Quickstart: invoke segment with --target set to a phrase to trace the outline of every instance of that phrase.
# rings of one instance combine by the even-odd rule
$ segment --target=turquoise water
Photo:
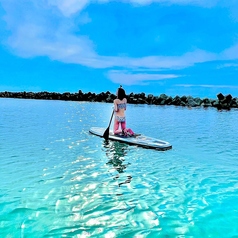
[[[107,127],[113,105],[104,103],[94,103],[34,100],[0,99],[0,231],[1,237],[132,237],[140,238],[145,237],[238,237],[238,133],[237,110],[219,112],[215,109],[192,109],[170,106],[128,105],[127,115],[128,125],[137,132],[168,141],[173,145],[173,149],[165,152],[146,149],[115,142],[106,143],[103,139],[89,134],[88,131],[91,126]]]

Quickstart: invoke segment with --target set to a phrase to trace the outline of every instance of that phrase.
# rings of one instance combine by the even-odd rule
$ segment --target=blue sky
[[[26,91],[75,92],[79,90],[98,93],[106,91],[115,92],[117,87],[122,84],[128,93],[134,92],[158,95],[165,93],[172,96],[179,95],[188,95],[215,98],[217,93],[221,92],[225,94],[231,93],[234,97],[238,95],[238,0],[123,0],[119,1],[97,0],[0,0],[0,91]]]

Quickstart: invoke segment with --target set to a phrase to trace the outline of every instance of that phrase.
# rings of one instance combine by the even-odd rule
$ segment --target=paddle
[[[106,129],[103,135],[103,138],[107,140],[108,140],[109,136],[109,131],[110,127],[114,112],[114,110],[113,110],[109,124],[108,128]]]

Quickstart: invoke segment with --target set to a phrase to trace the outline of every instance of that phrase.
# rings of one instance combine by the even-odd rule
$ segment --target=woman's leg
[[[126,129],[126,121],[122,122],[121,123],[121,129],[124,130]]]
[[[121,133],[121,130],[119,130],[119,124],[120,124],[115,118],[114,125],[114,134],[117,134]]]
[[[132,137],[135,133],[131,130],[133,129],[128,128],[127,131]]]

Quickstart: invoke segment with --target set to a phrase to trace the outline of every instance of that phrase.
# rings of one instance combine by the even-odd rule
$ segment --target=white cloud
[[[112,56],[105,56],[97,54],[94,44],[88,37],[80,35],[75,35],[72,30],[74,26],[73,21],[70,17],[70,15],[80,11],[92,2],[104,3],[108,0],[97,0],[93,1],[85,0],[46,0],[51,14],[46,15],[47,19],[46,21],[40,12],[47,9],[41,9],[42,6],[33,4],[29,6],[35,9],[28,9],[21,5],[17,5],[18,9],[17,14],[15,9],[14,1],[3,1],[6,12],[6,18],[11,35],[6,43],[12,48],[14,53],[22,57],[28,57],[47,56],[51,59],[67,63],[72,63],[94,68],[106,68],[110,69],[118,67],[137,71],[137,74],[132,74],[116,71],[110,71],[109,76],[112,80],[116,81],[123,78],[130,80],[131,83],[135,82],[139,82],[143,83],[147,80],[158,80],[166,78],[173,78],[178,76],[171,74],[167,75],[163,74],[138,74],[138,68],[146,71],[151,70],[168,70],[180,69],[192,66],[197,63],[200,63],[215,60],[238,59],[238,44],[226,50],[220,54],[215,54],[198,49],[191,52],[187,52],[182,55],[178,56],[151,55],[139,58]],[[65,18],[60,18],[60,23],[49,25],[45,23],[54,21],[53,11],[51,11],[53,7],[58,7],[64,14]],[[153,2],[165,2],[162,0],[153,1],[141,0],[124,0],[123,2],[146,4]],[[179,0],[171,0],[166,2],[185,4],[194,4],[199,1]],[[200,3],[205,3],[205,1],[200,1]],[[211,1],[214,3],[217,1]]]
[[[80,12],[92,3],[97,3],[101,4],[111,2],[113,2],[113,0],[47,0],[49,5],[55,6],[67,17],[68,17],[75,13]],[[122,3],[126,3],[139,5],[143,6],[144,5],[148,5],[152,3],[158,3],[170,5],[172,4],[185,5],[194,5],[206,7],[211,7],[215,6],[218,2],[218,0],[208,0],[210,1],[204,0],[121,0]]]
[[[70,63],[83,63],[80,61],[84,58],[95,58],[96,56],[93,50],[93,43],[86,37],[81,36],[77,37],[66,32],[62,29],[55,31],[53,37],[45,37],[46,30],[43,26],[32,24],[25,24],[18,27],[18,28],[10,38],[9,37],[8,43],[18,55],[24,57],[28,57],[47,56],[52,59]]]
[[[213,60],[218,59],[216,55],[205,51],[199,50],[194,50],[196,51],[185,53],[184,55],[178,56],[149,56],[136,59],[134,58],[127,59],[123,59],[123,63],[124,61],[126,66],[127,65],[132,68],[138,68],[143,67],[151,69],[178,69],[188,67],[194,65],[195,63],[199,63]]]
[[[236,69],[237,71],[238,69],[238,63],[224,63],[222,64],[217,66],[217,69],[228,68],[230,67],[231,69],[231,67]]]
[[[133,73],[122,70],[123,71],[117,70],[111,70],[107,75],[109,79],[115,83],[126,85],[141,85],[146,84],[147,81],[155,81],[174,78],[180,77],[179,75],[171,74],[157,74],[139,73]]]
[[[238,43],[225,50],[221,53],[221,57],[227,60],[231,60],[238,59]]]
[[[73,14],[77,12],[79,12],[83,10],[90,2],[89,0],[48,0],[49,5],[56,6],[64,15],[68,17]]]
[[[177,84],[173,86],[186,87],[196,87],[211,88],[227,88],[234,89],[238,88],[238,86],[230,85],[214,85],[198,84]]]
[[[104,3],[108,1],[102,0],[97,0],[93,1],[85,0],[44,0],[40,1],[35,4],[29,0],[29,7],[20,4],[16,5],[18,11],[16,11],[14,1],[4,1],[3,6],[6,12],[6,19],[11,35],[7,41],[8,46],[12,48],[14,53],[22,57],[28,57],[47,56],[51,59],[69,63],[73,63],[95,68],[104,68],[121,67],[135,69],[141,68],[161,70],[166,69],[178,69],[188,67],[194,64],[218,59],[217,55],[198,49],[192,52],[188,52],[178,56],[149,55],[141,58],[136,58],[113,56],[105,56],[97,54],[94,43],[88,37],[78,34],[74,34],[74,19],[67,18],[51,15],[54,13],[53,9],[56,5],[67,16],[81,10],[92,2]],[[128,2],[149,3],[145,0],[123,0]],[[171,3],[181,2],[192,3],[195,1],[170,0]],[[43,3],[48,3],[48,6],[43,5]],[[45,15],[41,14],[43,10]]]
[[[126,2],[143,5],[147,5],[153,3],[160,3],[169,5],[173,4],[184,5],[196,5],[206,7],[211,7],[217,4],[218,2],[218,0],[208,0],[210,1],[204,0],[125,0],[122,2]]]
[[[49,29],[45,26],[41,24],[24,22],[14,28],[12,35],[8,38],[8,43],[16,54],[22,57],[28,57],[47,56],[51,59],[67,63],[73,63],[94,68],[107,68],[120,67],[133,69],[137,69],[141,68],[146,69],[154,69],[158,70],[169,69],[179,69],[191,66],[197,63],[199,63],[217,59],[217,55],[201,50],[194,50],[196,51],[186,53],[180,56],[147,56],[139,58],[112,56],[104,56],[98,55],[94,48],[93,42],[87,36],[77,36],[72,33],[66,28],[64,26],[57,29]]]

